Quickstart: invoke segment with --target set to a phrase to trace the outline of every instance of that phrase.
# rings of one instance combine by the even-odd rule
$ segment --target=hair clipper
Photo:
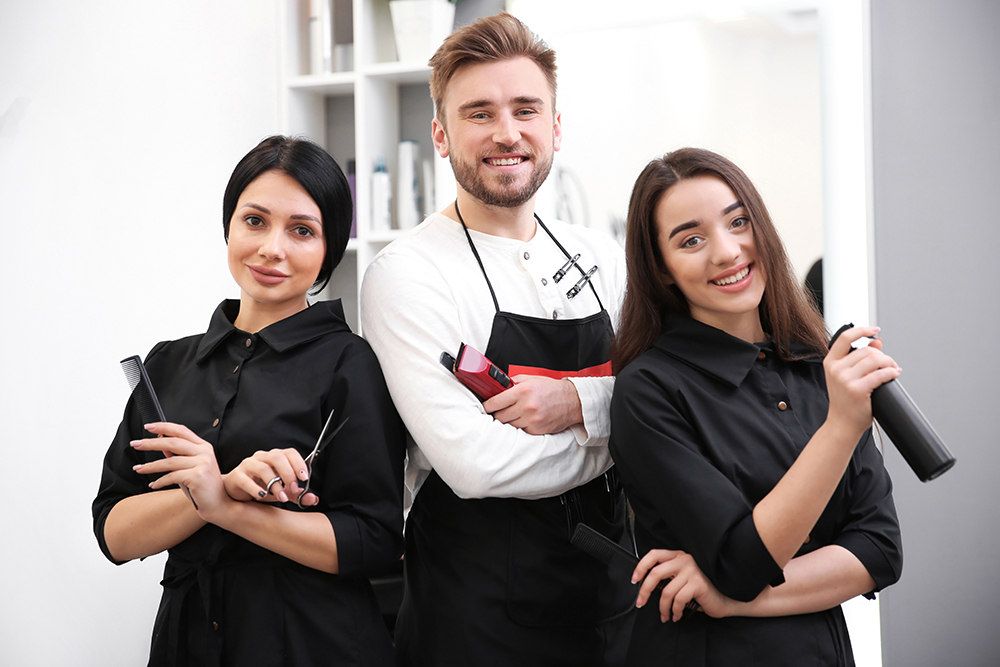
[[[441,353],[440,362],[447,368],[482,401],[486,400],[513,386],[514,382],[510,377],[481,353],[462,342],[455,358],[445,351]]]

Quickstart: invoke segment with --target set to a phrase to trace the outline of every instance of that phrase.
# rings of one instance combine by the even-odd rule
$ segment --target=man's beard
[[[497,174],[496,182],[492,187],[486,183],[480,170],[482,162],[475,163],[457,160],[454,155],[449,156],[456,180],[465,191],[486,205],[505,208],[512,208],[520,206],[532,198],[549,174],[552,164],[552,154],[543,162],[537,162],[533,153],[525,153],[535,165],[527,184],[519,188],[511,187],[518,176],[511,174]],[[518,152],[509,147],[499,151],[500,154]],[[489,155],[498,155],[497,150]]]

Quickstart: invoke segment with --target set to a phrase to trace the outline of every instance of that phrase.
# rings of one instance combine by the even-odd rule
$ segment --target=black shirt
[[[311,487],[319,496],[319,505],[301,510],[292,502],[281,505],[288,511],[322,511],[333,525],[337,542],[340,574],[333,575],[300,565],[209,523],[169,551],[151,649],[150,665],[391,665],[391,643],[366,576],[384,572],[399,559],[402,549],[402,472],[405,448],[403,427],[390,399],[377,359],[366,342],[350,332],[339,301],[319,303],[251,335],[232,325],[239,310],[239,301],[224,301],[214,313],[207,333],[156,345],[144,362],[167,420],[186,425],[214,446],[220,470],[226,474],[257,450],[296,447],[305,457],[312,449],[331,410],[336,411],[331,428],[348,421],[315,461]],[[162,457],[160,452],[135,452],[128,441],[143,437],[142,422],[132,399],[106,457],[100,490],[93,504],[95,532],[103,553],[111,560],[104,538],[104,524],[112,506],[125,497],[147,492],[151,478],[132,471],[134,464]]]
[[[635,512],[637,545],[640,555],[655,547],[690,552],[703,572],[725,596],[744,601],[752,600],[770,584],[782,582],[781,571],[760,539],[752,518],[753,507],[776,485],[827,417],[828,403],[821,357],[788,362],[777,357],[771,344],[754,345],[685,316],[665,316],[662,334],[654,347],[623,369],[617,378],[612,404],[611,451]],[[678,623],[659,623],[656,595],[637,616],[630,649],[629,664],[760,665],[850,665],[854,664],[841,608],[818,613],[772,618],[732,618],[715,620],[697,612]],[[878,590],[898,580],[902,562],[900,535],[888,476],[869,429],[856,448],[846,472],[798,556],[835,543],[847,549],[868,569]],[[795,356],[808,354],[807,349],[795,348]]]

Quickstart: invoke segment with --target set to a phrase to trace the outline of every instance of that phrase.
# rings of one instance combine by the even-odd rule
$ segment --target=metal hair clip
[[[567,298],[571,299],[578,295],[580,292],[590,280],[592,275],[597,271],[598,267],[595,265],[583,276],[577,282],[567,293]]]
[[[578,253],[570,259],[553,275],[553,279],[556,283],[560,282],[573,265],[579,260],[580,254]]]

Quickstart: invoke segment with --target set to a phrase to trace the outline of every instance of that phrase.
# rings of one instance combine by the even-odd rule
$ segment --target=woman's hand
[[[901,371],[893,359],[882,352],[882,340],[875,337],[880,329],[876,327],[854,327],[841,333],[831,348],[824,361],[824,367],[830,403],[828,421],[844,425],[859,437],[862,432],[871,426],[872,420],[870,396],[873,390],[885,383],[898,377]],[[868,347],[853,349],[850,344],[863,337],[871,338]]]
[[[300,453],[293,448],[256,451],[253,456],[246,458],[231,472],[224,479],[225,490],[232,499],[239,501],[286,502],[297,499],[308,478],[308,467]],[[308,492],[301,499],[301,506],[312,506],[317,504],[319,499],[314,493]]]
[[[652,549],[642,558],[635,569],[632,578],[632,583],[642,582],[636,602],[636,607],[643,607],[656,589],[662,587],[659,606],[661,622],[681,620],[686,609],[702,611],[713,618],[721,618],[730,615],[730,608],[735,602],[721,594],[703,573],[690,555],[682,551]]]
[[[134,470],[141,474],[165,474],[148,485],[156,490],[177,484],[187,492],[199,514],[205,521],[211,521],[210,516],[230,500],[225,491],[222,478],[212,445],[195,434],[186,426],[167,422],[145,424],[144,429],[160,437],[131,441],[131,447],[143,451],[162,451],[167,458],[134,466]]]

